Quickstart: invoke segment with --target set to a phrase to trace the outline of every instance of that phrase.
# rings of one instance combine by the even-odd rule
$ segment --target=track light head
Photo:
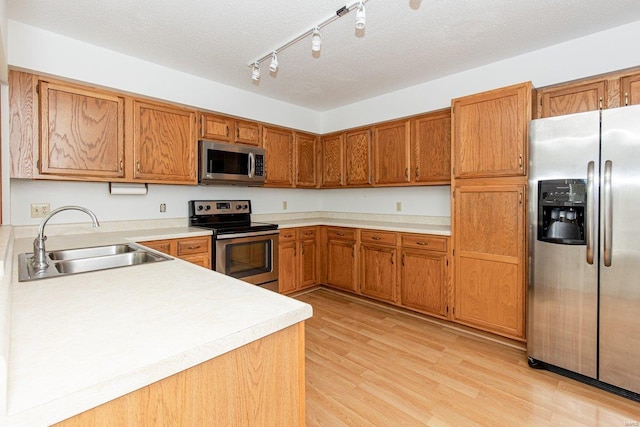
[[[252,79],[255,81],[259,81],[260,77],[260,69],[258,61],[253,64],[252,71]]]
[[[358,30],[362,30],[365,28],[366,16],[364,4],[362,0],[360,0],[358,3],[357,9],[356,16],[355,28]]]
[[[318,27],[315,27],[312,34],[312,51],[316,52],[320,51],[322,39],[320,32]]]
[[[272,54],[271,61],[269,67],[270,71],[274,73],[277,71],[279,65],[277,57],[277,53],[275,50]]]

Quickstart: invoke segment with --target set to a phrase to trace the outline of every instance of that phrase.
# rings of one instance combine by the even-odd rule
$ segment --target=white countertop
[[[29,282],[17,282],[17,254],[31,251],[32,237],[14,239],[12,279],[10,342],[8,354],[7,413],[0,425],[44,426],[57,422],[217,356],[306,319],[312,315],[312,308],[306,304],[177,259],[155,263]],[[47,250],[135,241],[151,240],[211,234],[208,230],[177,227],[171,228],[48,236]]]

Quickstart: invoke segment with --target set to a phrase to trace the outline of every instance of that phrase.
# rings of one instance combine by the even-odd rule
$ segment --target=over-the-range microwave
[[[199,140],[199,184],[204,185],[217,184],[257,186],[264,184],[265,178],[264,164],[265,152],[264,148],[206,140]]]

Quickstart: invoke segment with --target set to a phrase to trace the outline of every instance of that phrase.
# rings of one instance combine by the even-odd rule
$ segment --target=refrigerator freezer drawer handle
[[[603,197],[604,201],[604,210],[603,214],[604,232],[603,262],[605,267],[610,267],[612,264],[612,161],[608,159],[605,163],[604,174],[604,193]]]
[[[594,161],[588,162],[587,179],[587,221],[585,233],[586,233],[586,259],[588,264],[593,264],[594,256],[593,250],[594,246],[595,231],[594,229],[595,223],[594,200],[595,195],[594,190],[594,178],[595,174],[594,170],[595,166]]]

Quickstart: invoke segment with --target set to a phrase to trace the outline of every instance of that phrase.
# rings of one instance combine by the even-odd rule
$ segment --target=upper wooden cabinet
[[[640,72],[627,76],[621,78],[621,101],[623,106],[630,105],[635,105],[640,104]]]
[[[640,68],[633,68],[599,75],[553,85],[537,89],[537,105],[536,118],[543,118],[603,109],[620,107],[628,105],[640,104]]]
[[[409,182],[410,150],[410,122],[407,120],[400,121],[378,125],[373,128],[373,184],[400,184]]]
[[[450,182],[451,176],[451,109],[445,110],[416,117],[411,120],[411,166],[410,173],[412,182],[417,183],[445,184]]]
[[[322,147],[321,151],[322,187],[336,187],[344,185],[344,133],[338,134],[326,135],[321,138],[321,143]]]
[[[318,170],[317,165],[319,156],[317,151],[318,139],[315,135],[306,134],[295,132],[295,151],[296,163],[295,167],[296,173],[296,178],[295,187],[303,187],[314,188],[318,186]]]
[[[224,116],[206,113],[199,113],[200,121],[200,137],[211,140],[227,142],[233,142],[234,122],[232,118]]]
[[[528,82],[452,100],[453,120],[453,139],[452,156],[454,177],[461,178],[516,176],[524,176],[526,172],[528,139],[528,128],[532,112],[532,84]]]
[[[276,187],[293,187],[294,183],[293,177],[294,157],[293,132],[287,129],[265,126],[264,125],[262,130],[263,144],[265,151],[265,175],[266,173],[265,185]]]
[[[345,143],[346,185],[362,186],[371,184],[371,130],[368,128],[351,131],[345,133]]]
[[[583,112],[607,108],[607,82],[603,80],[568,86],[563,86],[540,91],[539,97],[539,101],[541,108],[541,117],[550,117]]]
[[[235,120],[234,125],[235,142],[238,143],[250,145],[259,146],[261,142],[261,127],[258,123],[241,120]]]
[[[196,110],[147,101],[116,93],[43,78],[25,73],[11,71],[9,80],[10,92],[10,145],[12,161],[11,178],[27,178],[129,182],[151,182],[173,184],[197,184],[196,165],[197,136],[195,122]]]
[[[166,105],[134,100],[133,105],[134,113],[133,122],[134,126],[133,139],[135,166],[134,174],[135,178],[146,182],[159,181],[182,182],[196,185],[197,181],[196,163],[197,151],[195,124],[195,111]]]
[[[44,174],[52,174],[103,177],[124,177],[124,97],[96,91],[91,91],[70,85],[51,83],[40,80],[39,85],[40,135],[40,172]]]
[[[258,123],[235,119],[231,117],[210,113],[200,112],[200,137],[211,140],[259,146],[261,142],[261,137],[260,126]]]

